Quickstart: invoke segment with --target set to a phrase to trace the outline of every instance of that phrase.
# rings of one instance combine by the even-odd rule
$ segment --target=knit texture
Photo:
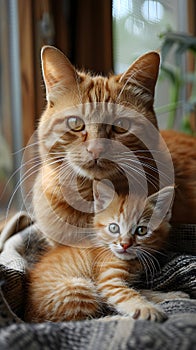
[[[26,213],[20,213],[6,226],[0,237],[0,327],[0,349],[12,349],[21,350],[32,349],[101,350],[118,350],[132,349],[143,350],[147,349],[156,350],[162,349],[167,350],[196,350],[196,293],[196,259],[195,255],[196,229],[194,225],[183,225],[173,228],[171,235],[171,246],[173,251],[169,252],[167,256],[161,257],[152,280],[152,274],[142,276],[138,287],[164,291],[183,291],[189,294],[191,299],[166,300],[160,304],[168,316],[168,320],[161,324],[142,320],[134,320],[130,317],[116,315],[78,322],[69,322],[57,323],[47,322],[40,324],[28,324],[23,321],[25,290],[25,270],[27,263],[31,262],[32,256],[44,249],[44,245],[38,244],[36,237],[37,233],[36,228]]]

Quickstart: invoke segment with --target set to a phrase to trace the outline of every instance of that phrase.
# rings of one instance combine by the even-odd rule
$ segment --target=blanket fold
[[[139,320],[133,320],[132,318],[118,315],[83,321],[58,323],[47,322],[40,324],[28,324],[23,321],[25,294],[25,273],[27,264],[29,264],[31,252],[35,253],[37,247],[35,243],[40,238],[36,226],[31,220],[27,213],[23,212],[14,216],[5,227],[0,237],[0,349],[14,349],[18,350],[35,349],[101,350],[129,349],[146,350],[175,349],[181,350],[196,349],[196,299],[196,259],[195,255],[196,249],[196,225],[183,225],[172,228],[170,247],[175,248],[161,260],[159,267],[150,280],[144,275],[138,287],[165,291],[180,290],[189,294],[191,299],[166,300],[160,304],[168,315],[168,320],[161,324]]]

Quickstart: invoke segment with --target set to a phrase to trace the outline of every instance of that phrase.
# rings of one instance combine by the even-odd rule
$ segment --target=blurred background
[[[54,0],[0,0],[0,219],[4,216],[7,207],[11,210],[19,210],[21,199],[17,185],[20,180],[20,167],[22,156],[22,150],[27,144],[37,125],[40,115],[45,107],[45,95],[40,66],[40,48],[46,44],[53,45],[63,51],[77,68],[82,68],[102,74],[107,74],[111,72],[120,73],[126,70],[131,63],[140,55],[150,50],[160,50],[162,54],[162,63],[160,75],[156,91],[155,107],[160,128],[173,128],[181,130],[190,134],[194,134],[196,130],[195,108],[196,104],[196,70],[195,66],[196,48],[196,0]]]

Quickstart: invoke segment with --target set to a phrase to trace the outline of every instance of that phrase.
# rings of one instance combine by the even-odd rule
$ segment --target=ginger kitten
[[[146,291],[139,291],[133,288],[133,282],[138,281],[141,272],[151,265],[155,259],[154,255],[162,250],[166,242],[169,231],[169,221],[171,214],[171,207],[173,195],[173,186],[166,187],[146,199],[136,196],[118,195],[111,189],[104,184],[98,185],[96,188],[94,192],[95,206],[94,230],[92,246],[88,248],[82,248],[71,246],[60,246],[51,248],[29,272],[27,288],[27,306],[25,316],[26,321],[35,322],[52,321],[56,322],[61,321],[80,320],[88,318],[99,317],[103,312],[106,305],[112,310],[123,315],[129,315],[136,319],[144,319],[156,321],[162,321],[167,317],[159,306],[150,300],[162,300],[172,294],[172,298],[181,294]],[[163,218],[162,214],[163,208],[168,201],[171,205]]]

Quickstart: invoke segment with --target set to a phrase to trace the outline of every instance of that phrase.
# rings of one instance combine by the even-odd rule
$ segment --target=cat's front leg
[[[124,300],[124,302],[117,308],[119,312],[125,314],[129,313],[132,317],[134,319],[141,319],[160,322],[166,321],[167,317],[164,311],[158,306],[148,301],[144,298],[140,296],[140,294],[136,295],[138,296],[131,297],[131,295],[129,300]]]
[[[124,286],[120,280],[118,284],[117,278],[113,281],[108,281],[103,284],[105,285],[100,285],[98,289],[100,293],[109,304],[115,308],[118,313],[125,315],[129,315],[135,319],[141,319],[154,321],[161,322],[167,319],[167,317],[163,310],[158,306],[150,302],[137,291],[125,285]]]

